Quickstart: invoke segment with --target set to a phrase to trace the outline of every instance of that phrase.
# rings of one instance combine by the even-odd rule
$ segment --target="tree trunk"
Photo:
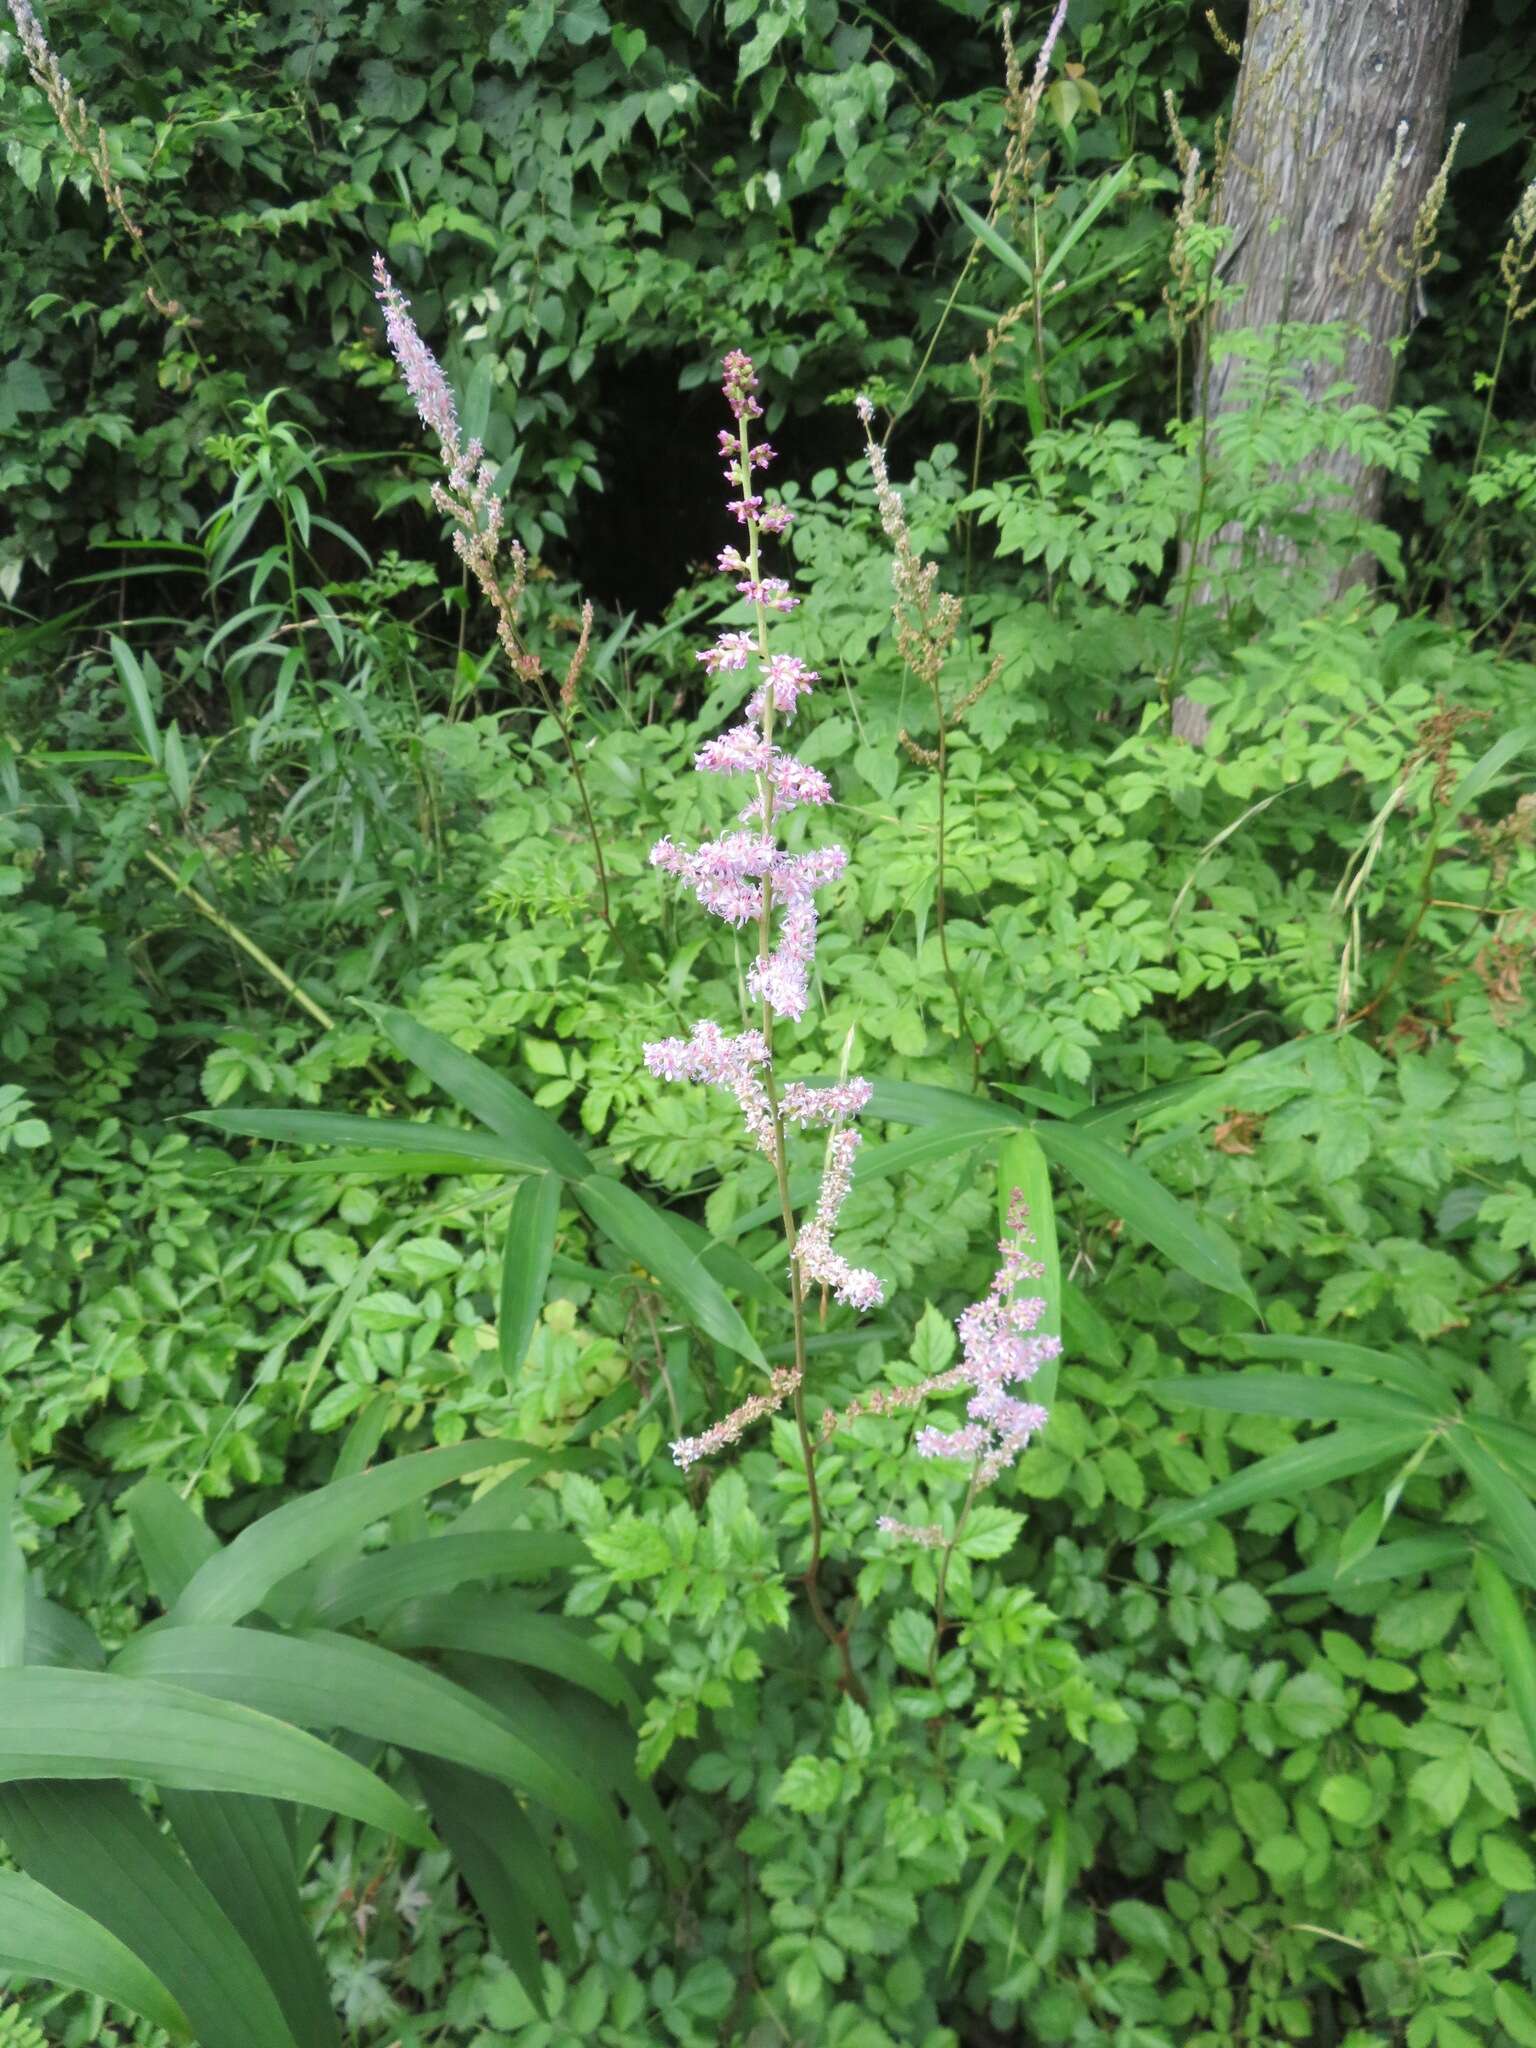
[[[1345,324],[1350,335],[1345,363],[1302,370],[1304,393],[1344,380],[1353,387],[1349,401],[1384,408],[1391,403],[1396,364],[1392,346],[1408,327],[1422,256],[1414,234],[1443,156],[1446,104],[1467,0],[1252,0],[1234,107],[1219,177],[1215,218],[1230,231],[1220,278],[1241,297],[1214,310],[1206,346],[1225,333],[1287,325]],[[1379,514],[1383,475],[1340,453],[1324,465],[1335,488],[1342,483],[1364,522]],[[1194,384],[1210,421],[1231,405],[1242,361],[1213,352]],[[1204,708],[1180,696],[1174,706],[1174,732],[1201,743],[1209,723]],[[1356,567],[1339,576],[1339,588],[1361,574]]]

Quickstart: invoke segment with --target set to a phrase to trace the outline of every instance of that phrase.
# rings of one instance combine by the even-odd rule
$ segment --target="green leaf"
[[[253,1523],[195,1572],[175,1604],[171,1618],[178,1624],[240,1621],[258,1608],[278,1583],[311,1563],[344,1538],[359,1536],[370,1526],[447,1484],[487,1469],[525,1459],[542,1466],[548,1456],[519,1443],[478,1440],[417,1453],[330,1484],[282,1506]]]
[[[1471,1790],[1471,1743],[1467,1742],[1448,1756],[1432,1758],[1413,1773],[1408,1786],[1409,1794],[1425,1805],[1442,1828],[1451,1828],[1462,1812]]]
[[[134,1676],[36,1668],[0,1671],[0,1784],[43,1779],[141,1779],[172,1788],[253,1793],[342,1813],[422,1846],[432,1846],[430,1837],[411,1808],[377,1778],[307,1733],[246,1707]],[[182,1632],[166,1628],[146,1633],[130,1647],[171,1639]]]
[[[957,196],[951,195],[953,205],[972,235],[1033,291],[1034,279],[1033,272],[1021,254],[981,216]]]
[[[859,1153],[855,1176],[861,1183],[913,1171],[973,1150],[996,1139],[1010,1129],[1019,1130],[1024,1126],[964,1114],[939,1128],[921,1130],[907,1137],[864,1146]],[[782,1211],[777,1196],[735,1217],[729,1227],[732,1237],[779,1218]],[[818,1169],[790,1177],[790,1196],[797,1209],[814,1200],[821,1182]],[[964,1104],[970,1099],[956,1096],[953,1101]]]
[[[1329,1566],[1318,1566],[1289,1576],[1270,1589],[1276,1593],[1309,1593],[1331,1590],[1335,1585],[1350,1588],[1419,1576],[1465,1559],[1469,1548],[1467,1536],[1457,1531],[1405,1538],[1373,1549],[1345,1571]]]
[[[521,1370],[543,1307],[550,1273],[562,1185],[553,1173],[528,1176],[517,1190],[510,1211],[501,1266],[498,1335],[501,1365],[509,1380]]]
[[[450,1594],[414,1603],[390,1627],[390,1641],[400,1647],[448,1650],[521,1664],[555,1674],[594,1693],[610,1703],[638,1717],[638,1702],[621,1672],[566,1620],[541,1613],[513,1594]]]
[[[160,765],[162,758],[161,742],[150,690],[138,658],[125,642],[114,635],[109,637],[108,644],[133,724],[146,753],[155,765]]]
[[[29,1665],[49,1665],[92,1671],[104,1670],[105,1656],[95,1636],[86,1624],[66,1610],[29,1588],[27,1600],[27,1625],[25,1662]]]
[[[1193,1210],[1163,1189],[1144,1169],[1080,1126],[1046,1121],[1034,1127],[1045,1156],[1074,1175],[1093,1199],[1155,1245],[1173,1264],[1196,1280],[1243,1300],[1257,1312],[1257,1301],[1228,1248],[1201,1223]]]
[[[592,1222],[627,1256],[655,1277],[679,1309],[715,1340],[760,1366],[767,1365],[755,1338],[705,1266],[699,1254],[680,1239],[661,1212],[623,1184],[603,1176],[591,1175],[573,1185],[573,1192]]]
[[[589,1172],[590,1163],[585,1152],[558,1123],[503,1076],[444,1037],[417,1022],[404,1011],[380,1005],[364,1004],[400,1054],[440,1086],[460,1107],[522,1155],[525,1160],[562,1177],[579,1179]]]
[[[200,1566],[220,1550],[218,1540],[197,1512],[165,1481],[147,1477],[134,1486],[122,1499],[151,1593],[164,1610],[172,1607]]]
[[[292,1851],[275,1803],[238,1795],[163,1790],[162,1805],[188,1862],[250,1949],[279,2002],[299,2048],[340,2048],[340,2033],[330,1999],[328,1981],[300,1901]]]
[[[1503,1673],[1511,1701],[1526,1736],[1532,1758],[1536,1761],[1536,1649],[1517,1595],[1501,1568],[1486,1552],[1479,1552],[1474,1563],[1475,1581],[1482,1611],[1482,1634]]]
[[[1001,1132],[1026,1128],[1030,1121],[1014,1110],[981,1097],[924,1084],[876,1080],[866,1115],[915,1128],[926,1126],[948,1127],[957,1123],[991,1123]]]
[[[1337,1374],[1381,1382],[1416,1400],[1427,1400],[1443,1412],[1453,1411],[1458,1403],[1454,1388],[1444,1374],[1417,1355],[1411,1359],[1341,1340],[1301,1335],[1246,1334],[1238,1340],[1245,1355],[1257,1358],[1288,1359],[1330,1367]]]
[[[1492,1525],[1518,1565],[1521,1578],[1529,1585],[1536,1586],[1536,1510],[1524,1488],[1478,1438],[1474,1421],[1467,1426],[1446,1431],[1442,1439],[1467,1476]]]
[[[353,1145],[366,1151],[387,1152],[397,1160],[430,1161],[428,1170],[441,1171],[448,1161],[456,1172],[467,1170],[526,1173],[540,1168],[543,1162],[495,1137],[434,1123],[409,1123],[403,1119],[367,1117],[298,1109],[196,1112],[191,1119],[227,1134],[281,1142],[321,1145]],[[319,1163],[321,1171],[333,1173],[342,1169],[335,1159]]]
[[[390,1650],[343,1635],[317,1631],[292,1636],[238,1627],[168,1626],[142,1632],[118,1656],[114,1669],[142,1682],[159,1681],[156,1690],[186,1689],[185,1697],[252,1702],[264,1713],[311,1728],[339,1728],[380,1741],[410,1746],[500,1778],[564,1816],[600,1833],[611,1824],[606,1810],[579,1779],[535,1753],[482,1706],[441,1675]]]
[[[1309,1442],[1266,1457],[1200,1496],[1159,1513],[1143,1540],[1267,1500],[1292,1500],[1309,1489],[1350,1476],[1405,1453],[1420,1441],[1420,1432],[1373,1424],[1345,1425]]]
[[[1341,1774],[1328,1777],[1319,1790],[1318,1799],[1323,1810],[1347,1825],[1354,1826],[1364,1825],[1374,1803],[1374,1796],[1368,1783],[1361,1778]]]
[[[551,1570],[583,1563],[587,1546],[568,1531],[495,1531],[454,1532],[402,1545],[334,1565],[317,1584],[306,1606],[306,1618],[318,1626],[337,1630],[365,1615],[382,1613],[423,1596],[454,1592],[467,1583],[506,1577],[518,1580],[544,1579]]]
[[[1251,1373],[1177,1378],[1149,1382],[1144,1390],[1166,1405],[1199,1407],[1299,1419],[1378,1422],[1431,1429],[1437,1420],[1435,1409],[1397,1393],[1336,1380],[1317,1380],[1297,1374]]]
[[[1283,1684],[1270,1706],[1275,1719],[1289,1734],[1303,1742],[1311,1742],[1338,1729],[1348,1719],[1349,1697],[1329,1671],[1318,1668],[1296,1674]]]
[[[1028,1296],[1038,1291],[1047,1306],[1036,1328],[1039,1335],[1060,1337],[1062,1333],[1063,1296],[1061,1266],[1049,1166],[1034,1131],[1020,1130],[1004,1138],[998,1152],[999,1236],[1006,1235],[1011,1198],[1016,1189],[1028,1209],[1028,1226],[1033,1238],[1032,1255],[1045,1270],[1039,1280],[1025,1282],[1021,1291]],[[1030,1383],[1029,1398],[1048,1407],[1055,1395],[1060,1358],[1044,1362]]]
[[[0,1973],[13,1973],[77,1989],[146,2018],[173,2037],[184,2038],[190,2030],[185,2015],[158,1978],[115,1935],[89,1915],[24,1874],[0,1870]]]
[[[107,1929],[134,1955],[184,2011],[199,2048],[297,2048],[274,1993],[237,1930],[175,1848],[123,1786],[56,1783],[10,1787],[0,1794],[0,1830],[26,1873]]]
[[[1521,726],[1501,735],[1465,773],[1452,793],[1446,808],[1446,814],[1453,818],[1467,810],[1487,789],[1507,764],[1536,743],[1536,723]]]
[[[8,1437],[0,1435],[0,1669],[19,1667],[27,1662],[28,1589],[25,1561],[13,1529],[17,1484],[17,1468]]]
[[[498,1782],[420,1754],[411,1761],[434,1819],[498,1949],[539,2013],[545,2012],[542,1960],[535,1930],[542,1920],[561,1949],[574,1955],[577,1938],[558,1873],[514,1795]]]

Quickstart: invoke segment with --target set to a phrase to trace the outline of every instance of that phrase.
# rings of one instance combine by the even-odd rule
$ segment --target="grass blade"
[[[1533,1758],[1536,1762],[1536,1649],[1519,1599],[1501,1568],[1486,1551],[1479,1551],[1474,1564],[1475,1583],[1483,1606],[1485,1638],[1490,1650],[1503,1671],[1514,1706]]]
[[[297,2048],[276,1998],[238,1932],[194,1872],[121,1785],[36,1784],[0,1791],[0,1830],[25,1872],[115,1935],[182,2008],[199,2048]]]
[[[400,1010],[367,1003],[364,1007],[384,1031],[401,1056],[420,1069],[471,1116],[524,1156],[527,1162],[567,1178],[581,1178],[591,1170],[586,1153],[549,1114],[536,1105],[501,1074]]]
[[[21,1667],[27,1660],[27,1627],[28,1593],[25,1561],[12,1527],[17,1485],[17,1469],[8,1438],[0,1438],[0,1669]]]
[[[1004,1139],[999,1151],[998,1170],[999,1235],[1005,1234],[1011,1194],[1016,1187],[1028,1208],[1035,1257],[1045,1269],[1040,1282],[1026,1282],[1020,1291],[1027,1295],[1039,1290],[1048,1306],[1037,1328],[1039,1335],[1062,1335],[1063,1294],[1061,1268],[1048,1161],[1032,1131],[1019,1131]],[[1029,1398],[1048,1407],[1055,1394],[1060,1361],[1052,1358],[1041,1366],[1029,1386]]]
[[[0,1973],[14,1973],[81,1990],[148,2019],[172,2037],[184,2040],[189,2030],[185,2014],[160,1981],[118,1937],[77,1907],[20,1872],[0,1871]]]
[[[678,1236],[663,1213],[620,1182],[598,1175],[591,1175],[573,1184],[573,1192],[590,1219],[623,1253],[656,1277],[675,1303],[702,1330],[729,1349],[760,1366],[766,1365],[759,1345],[717,1281],[709,1274],[700,1255]]]
[[[141,1633],[122,1651],[113,1668],[141,1681],[159,1681],[159,1689],[186,1688],[186,1697],[252,1703],[262,1713],[312,1729],[340,1728],[371,1739],[420,1749],[501,1779],[566,1818],[602,1834],[610,1818],[580,1777],[540,1755],[462,1690],[440,1674],[389,1649],[320,1630],[297,1637],[244,1628],[170,1626]]]
[[[1466,1559],[1469,1548],[1467,1536],[1459,1531],[1408,1537],[1377,1547],[1343,1571],[1333,1566],[1318,1566],[1290,1575],[1268,1590],[1277,1593],[1303,1594],[1348,1589],[1423,1575]]]
[[[122,1500],[152,1595],[165,1611],[171,1608],[202,1564],[219,1551],[219,1541],[197,1512],[166,1482],[148,1477],[133,1487]]]
[[[1160,1512],[1149,1526],[1144,1540],[1266,1500],[1292,1498],[1311,1488],[1345,1478],[1406,1453],[1421,1441],[1420,1431],[1372,1424],[1353,1424],[1340,1427],[1309,1442],[1266,1457],[1201,1496]]]
[[[1529,1585],[1536,1586],[1536,1509],[1524,1488],[1480,1440],[1471,1425],[1446,1430],[1443,1441],[1469,1480],[1492,1525],[1518,1565],[1519,1575]]]
[[[163,1792],[161,1801],[188,1862],[250,1949],[281,2006],[298,2048],[341,2048],[341,2038],[324,1970],[301,1904],[291,1850],[278,1809],[271,1801],[227,1794]]]
[[[562,1677],[638,1718],[638,1701],[620,1671],[566,1620],[540,1613],[514,1595],[452,1594],[417,1602],[402,1615],[390,1631],[390,1641],[402,1647],[448,1650],[525,1665]]]
[[[1048,1159],[1072,1173],[1096,1202],[1123,1220],[1160,1250],[1174,1265],[1198,1281],[1243,1300],[1257,1312],[1257,1301],[1228,1247],[1202,1224],[1193,1209],[1167,1192],[1144,1169],[1079,1125],[1044,1121],[1035,1126],[1035,1134]]]
[[[457,1170],[472,1169],[524,1173],[539,1169],[544,1162],[492,1135],[455,1129],[439,1123],[410,1123],[398,1118],[376,1118],[302,1109],[196,1112],[190,1119],[226,1134],[280,1142],[322,1145],[351,1145],[363,1150],[390,1154],[395,1161],[431,1161],[429,1170],[441,1171],[446,1160]],[[336,1161],[322,1162],[326,1170],[336,1170]]]
[[[380,1616],[409,1601],[452,1592],[477,1580],[538,1580],[553,1570],[581,1563],[588,1555],[580,1538],[566,1532],[486,1530],[466,1533],[456,1529],[452,1533],[402,1545],[341,1564],[327,1572],[314,1591],[307,1613],[311,1623],[336,1630],[366,1615]]]
[[[477,1441],[416,1453],[330,1484],[271,1512],[248,1527],[197,1570],[177,1601],[171,1618],[178,1623],[236,1623],[255,1611],[274,1587],[343,1540],[361,1535],[368,1527],[440,1487],[470,1475],[524,1457],[537,1464],[547,1463],[547,1455],[515,1442]]]
[[[1143,1390],[1168,1406],[1192,1406],[1305,1420],[1348,1420],[1390,1424],[1416,1425],[1428,1431],[1438,1419],[1434,1408],[1396,1392],[1334,1380],[1311,1379],[1298,1374],[1247,1372],[1239,1374],[1174,1378],[1149,1382]]]
[[[133,1676],[34,1667],[0,1672],[0,1785],[36,1780],[142,1779],[173,1789],[249,1792],[342,1813],[426,1847],[431,1841],[414,1811],[377,1778],[302,1730],[241,1705]],[[157,1629],[135,1639],[136,1645],[173,1640],[181,1631]]]
[[[1261,1359],[1289,1359],[1331,1367],[1336,1374],[1379,1381],[1417,1399],[1427,1399],[1447,1411],[1458,1405],[1454,1387],[1442,1372],[1420,1358],[1411,1359],[1342,1340],[1306,1335],[1245,1334],[1238,1340],[1245,1355]]]
[[[562,1184],[552,1172],[527,1177],[518,1188],[509,1215],[501,1268],[498,1329],[501,1368],[512,1379],[523,1366],[542,1307],[550,1275]]]

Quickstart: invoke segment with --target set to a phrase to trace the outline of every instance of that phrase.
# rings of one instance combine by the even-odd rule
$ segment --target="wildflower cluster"
[[[689,887],[703,909],[736,927],[756,925],[759,945],[746,977],[762,1023],[732,1036],[710,1021],[696,1024],[690,1036],[646,1044],[643,1057],[653,1076],[721,1087],[736,1096],[749,1137],[773,1162],[783,1201],[797,1329],[803,1337],[803,1304],[812,1287],[825,1287],[844,1305],[867,1310],[883,1299],[877,1276],[846,1261],[832,1243],[861,1140],[849,1122],[869,1101],[869,1083],[855,1077],[825,1089],[794,1082],[779,1091],[773,1073],[773,1022],[802,1017],[808,1005],[818,926],[815,894],[842,876],[847,854],[836,844],[793,853],[779,842],[778,821],[793,810],[827,805],[833,793],[825,776],[775,743],[776,724],[790,720],[820,678],[796,655],[770,650],[769,615],[790,613],[798,603],[785,580],[762,574],[760,538],[785,533],[794,515],[786,505],[768,502],[757,483],[775,457],[770,445],[752,440],[752,423],[762,416],[751,359],[735,350],[724,359],[724,394],[737,426],[718,439],[732,496],[727,508],[745,529],[745,550],[732,544],[720,553],[719,567],[756,611],[756,631],[725,631],[698,658],[707,676],[756,670],[740,721],[701,748],[694,764],[700,773],[750,776],[755,788],[734,829],[690,849],[665,836],[652,848],[651,863]],[[829,1130],[821,1189],[813,1214],[797,1228],[788,1199],[786,1135],[788,1125]],[[683,1465],[737,1436],[745,1422],[799,1394],[803,1359],[775,1378],[774,1388],[701,1437],[676,1443],[673,1453]]]

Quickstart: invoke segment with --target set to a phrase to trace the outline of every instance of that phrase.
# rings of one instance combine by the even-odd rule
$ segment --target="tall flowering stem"
[[[798,605],[785,580],[763,574],[762,538],[784,534],[793,516],[782,503],[769,504],[758,485],[775,452],[753,438],[753,422],[762,416],[753,364],[737,350],[724,358],[723,392],[735,424],[718,435],[743,544],[725,547],[717,565],[752,607],[754,629],[724,632],[698,658],[709,676],[756,668],[741,720],[698,752],[698,772],[749,776],[754,790],[734,829],[691,850],[663,837],[652,850],[652,864],[689,886],[703,908],[734,927],[755,927],[757,947],[746,978],[758,1022],[731,1037],[708,1020],[695,1025],[690,1036],[646,1045],[645,1063],[656,1078],[716,1085],[736,1097],[749,1136],[773,1166],[788,1254],[795,1362],[773,1375],[769,1386],[701,1435],[672,1445],[682,1467],[736,1440],[751,1422],[791,1404],[804,1463],[810,1519],[806,1591],[816,1624],[840,1654],[844,1687],[858,1694],[845,1632],[827,1611],[819,1585],[824,1523],[805,1403],[807,1307],[813,1289],[861,1311],[884,1298],[878,1277],[847,1262],[833,1242],[862,1138],[852,1122],[871,1097],[869,1083],[856,1077],[822,1088],[775,1079],[774,1036],[778,1019],[799,1019],[808,1007],[818,922],[814,894],[843,873],[847,854],[836,844],[793,853],[780,842],[780,822],[795,809],[827,805],[832,791],[823,774],[781,749],[774,736],[820,679],[800,658],[771,647],[772,622]],[[821,1188],[813,1212],[798,1221],[789,1183],[789,1127],[827,1131]]]
[[[433,483],[433,504],[454,523],[453,547],[493,609],[498,640],[509,666],[520,681],[533,684],[560,734],[571,768],[594,858],[602,919],[614,931],[608,878],[599,831],[570,724],[581,671],[589,647],[593,613],[590,602],[584,605],[578,642],[558,694],[551,690],[541,659],[529,650],[521,635],[519,617],[530,566],[526,552],[515,538],[505,542],[508,571],[499,566],[504,544],[504,504],[494,490],[495,472],[478,440],[463,441],[452,388],[412,319],[409,307],[379,254],[373,264],[376,295],[384,314],[387,340],[422,423],[436,436],[447,481]]]

